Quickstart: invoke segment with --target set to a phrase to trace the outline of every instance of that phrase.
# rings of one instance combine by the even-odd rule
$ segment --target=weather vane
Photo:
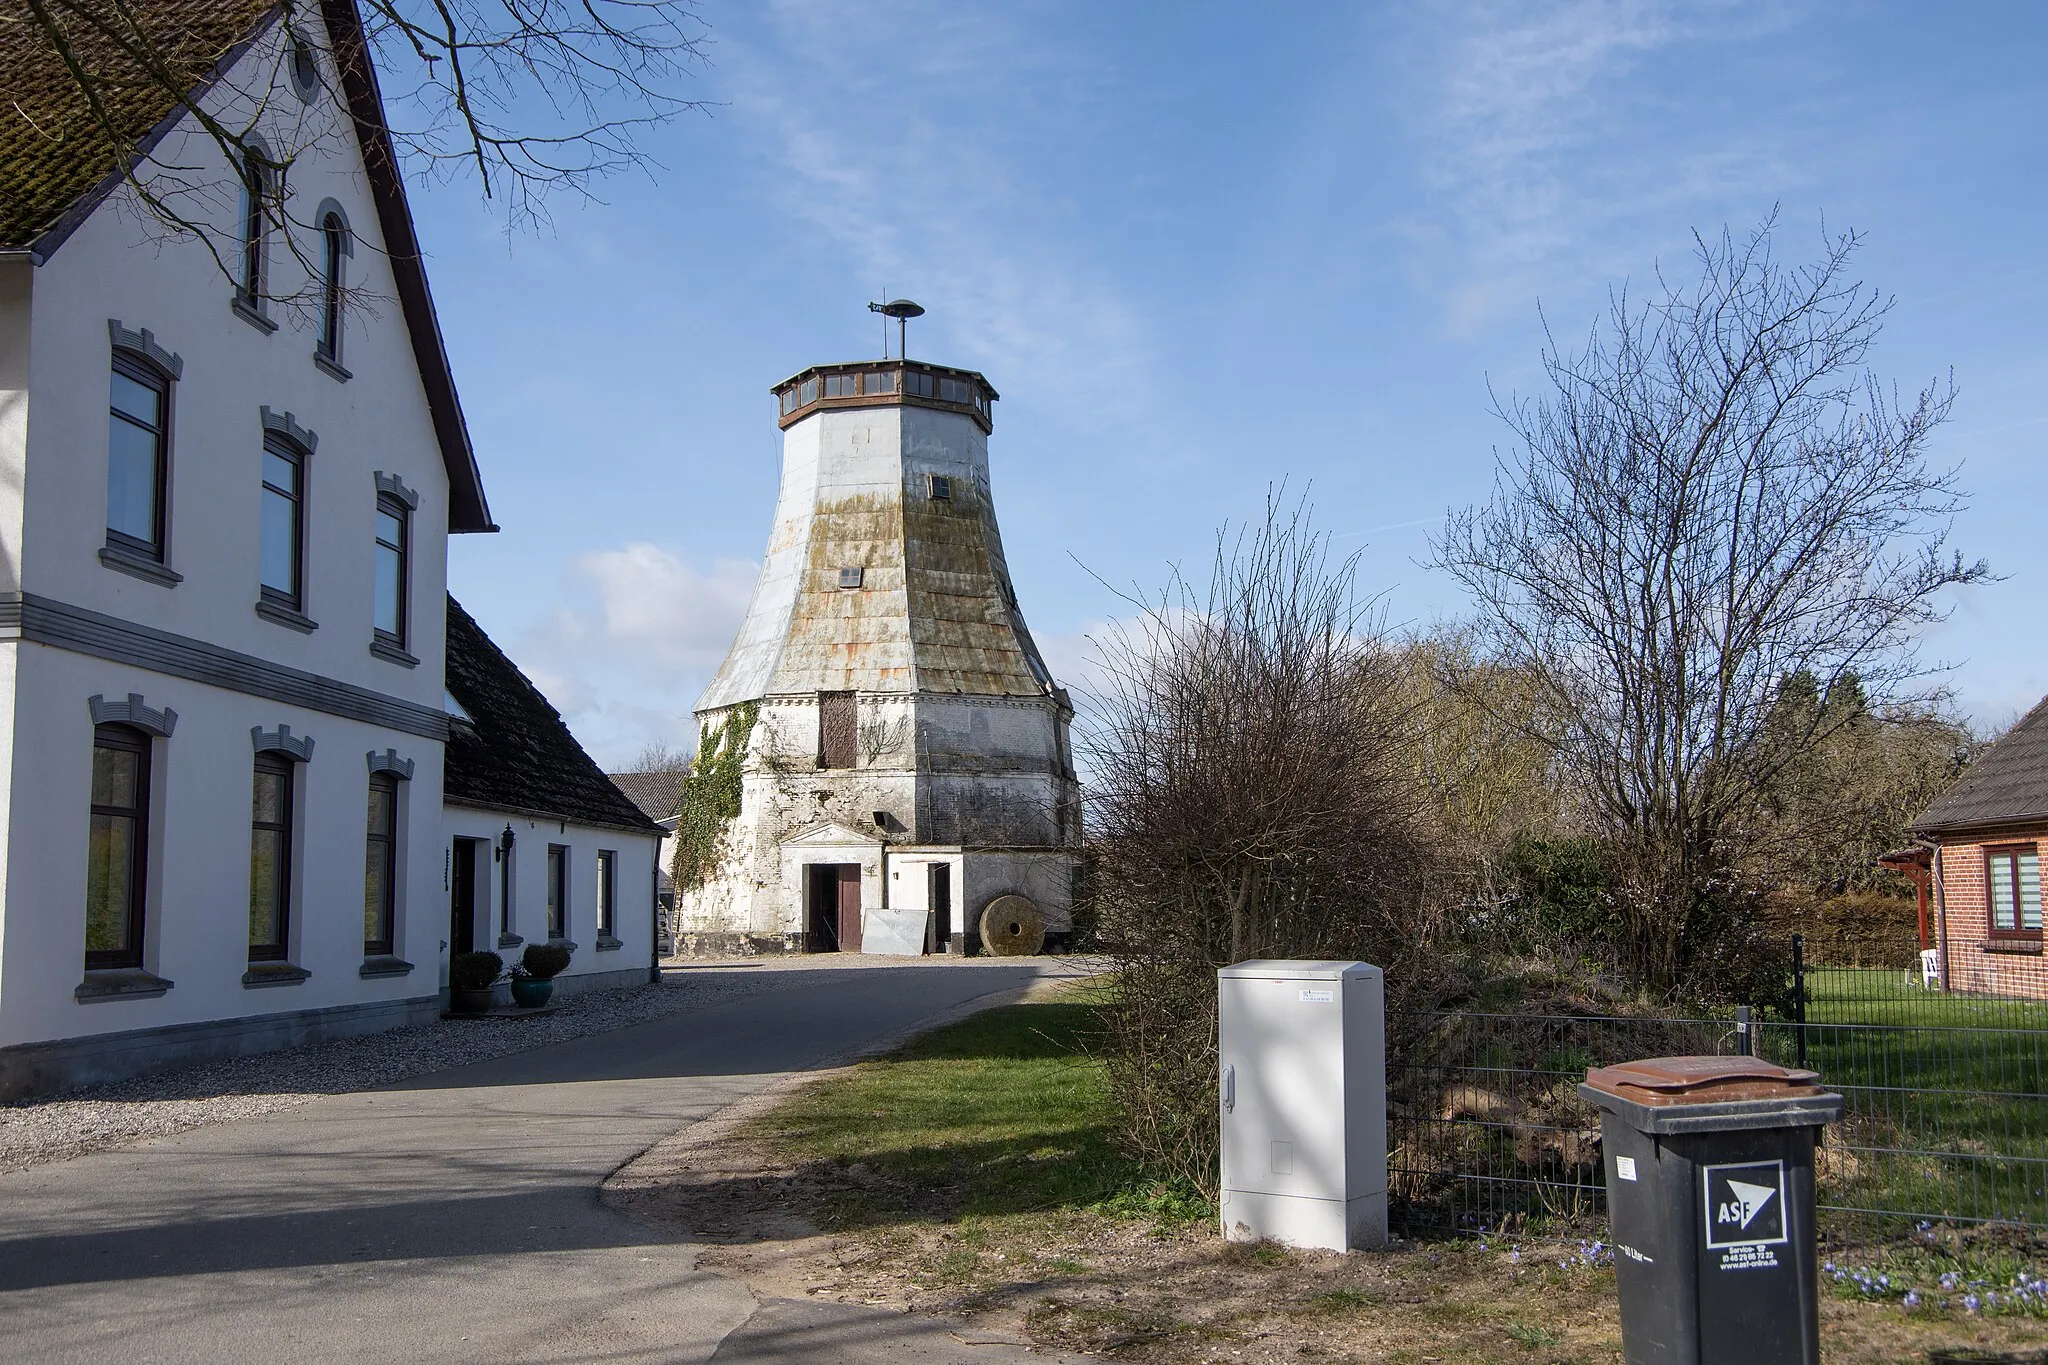
[[[925,311],[920,305],[907,299],[897,299],[886,303],[871,302],[867,305],[870,311],[899,321],[899,334],[898,359],[906,358],[904,347],[905,325],[909,318],[921,316]],[[886,321],[884,326],[884,359],[888,358],[886,348]]]

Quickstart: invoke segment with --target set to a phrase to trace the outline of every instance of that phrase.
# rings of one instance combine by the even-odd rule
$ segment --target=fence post
[[[1793,1022],[1795,1029],[1796,1051],[1796,1064],[1804,1068],[1807,1062],[1807,1038],[1805,1028],[1807,1017],[1803,934],[1795,933],[1792,937],[1793,969]]]
[[[1752,1037],[1752,1011],[1749,1005],[1737,1005],[1735,1022],[1738,1055],[1746,1056],[1755,1055]]]

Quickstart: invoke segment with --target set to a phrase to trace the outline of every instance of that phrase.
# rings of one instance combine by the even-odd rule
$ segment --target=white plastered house
[[[297,12],[297,32],[265,5],[180,2],[162,27],[179,60],[212,70],[194,99],[229,123],[295,146],[284,227],[226,201],[216,206],[246,249],[223,267],[200,241],[169,234],[95,152],[61,76],[16,27],[0,39],[0,76],[13,105],[0,113],[0,992],[0,1099],[201,1058],[374,1030],[434,1017],[440,1006],[454,912],[443,781],[449,714],[443,672],[448,535],[493,530],[367,59],[333,61],[362,47],[347,0]],[[239,185],[226,155],[166,96],[157,110],[127,110],[146,155],[138,179],[170,164],[190,184]],[[650,962],[649,896],[620,868],[620,932],[637,925],[635,947],[579,954],[575,970],[621,979]]]

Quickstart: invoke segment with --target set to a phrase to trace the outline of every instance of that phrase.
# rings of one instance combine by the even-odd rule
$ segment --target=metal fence
[[[1847,1100],[1844,1120],[1830,1129],[1816,1159],[1819,1204],[1832,1213],[1907,1220],[1994,1221],[2048,1227],[2048,1002],[1961,996],[1921,986],[1915,972],[1802,964],[1788,1004],[1775,1011],[1740,1011],[1756,1021],[1745,1029],[1732,1009],[1722,1018],[1630,1018],[1594,1015],[1447,1012],[1389,1020],[1410,1042],[1408,1064],[1390,1073],[1390,1172],[1395,1200],[1411,1224],[1490,1228],[1505,1219],[1604,1214],[1597,1111],[1575,1094],[1586,1068],[1650,1056],[1756,1052],[1778,1062],[1808,1065]]]

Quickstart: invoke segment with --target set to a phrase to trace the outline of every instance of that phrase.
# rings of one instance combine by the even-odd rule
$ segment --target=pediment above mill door
[[[873,832],[857,830],[834,822],[825,822],[804,829],[785,838],[782,842],[783,846],[814,847],[856,847],[873,850],[884,842]]]

